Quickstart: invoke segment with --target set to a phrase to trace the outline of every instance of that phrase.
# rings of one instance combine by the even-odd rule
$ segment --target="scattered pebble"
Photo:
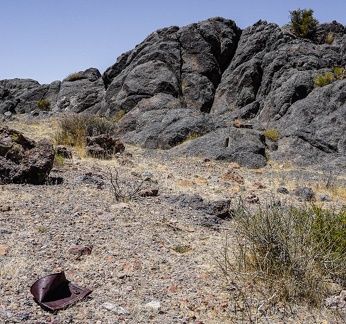
[[[161,308],[161,303],[158,301],[152,301],[146,304],[145,305],[146,308],[150,308],[157,311]]]

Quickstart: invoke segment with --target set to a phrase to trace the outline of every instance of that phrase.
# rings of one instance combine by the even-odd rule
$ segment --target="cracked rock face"
[[[180,28],[175,26],[161,29],[151,34],[132,50],[121,55],[116,62],[101,75],[99,71],[93,68],[78,73],[79,78],[53,82],[49,85],[41,85],[33,80],[0,80],[0,113],[5,114],[25,113],[37,108],[37,101],[44,99],[50,101],[52,111],[70,111],[78,113],[95,113],[112,116],[120,113],[125,115],[116,125],[116,135],[125,142],[148,148],[171,149],[177,153],[229,160],[250,168],[265,167],[268,158],[279,162],[290,161],[298,165],[315,165],[319,168],[332,168],[346,165],[345,109],[346,87],[345,74],[335,78],[330,85],[314,88],[314,78],[326,72],[332,72],[333,67],[344,67],[346,63],[346,28],[336,22],[318,25],[316,37],[313,41],[296,37],[287,26],[280,27],[275,24],[260,21],[241,31],[233,21],[220,18],[213,18]],[[275,141],[263,137],[263,130],[276,130],[278,135]],[[330,31],[335,35],[331,43],[325,42]],[[236,124],[247,126],[240,131],[236,129]]]

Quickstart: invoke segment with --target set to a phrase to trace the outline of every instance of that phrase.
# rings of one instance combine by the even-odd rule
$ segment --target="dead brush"
[[[226,248],[223,252],[224,257],[219,259],[218,263],[227,279],[233,283],[235,277],[245,285],[256,285],[257,289],[249,294],[237,284],[235,290],[243,309],[252,321],[260,316],[267,315],[275,305],[284,305],[288,309],[299,302],[311,307],[321,307],[326,297],[331,293],[332,285],[339,284],[341,288],[346,286],[346,208],[339,211],[331,209],[324,209],[314,204],[301,207],[268,205],[248,208],[241,200],[234,210],[235,220],[235,230],[237,239],[235,252],[231,252],[230,248]],[[254,298],[253,294],[258,294],[258,299]]]
[[[126,181],[120,178],[118,170],[115,168],[113,169],[109,168],[106,172],[106,176],[109,180],[112,194],[116,202],[127,202],[132,200],[136,198],[144,185],[144,180],[134,181]]]

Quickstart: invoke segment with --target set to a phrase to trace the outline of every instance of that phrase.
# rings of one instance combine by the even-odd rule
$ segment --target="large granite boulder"
[[[5,126],[0,126],[0,183],[21,183],[42,184],[46,181],[53,166],[55,151],[54,153],[53,145],[48,140],[43,139],[36,143],[35,141],[27,138],[21,133]]]
[[[297,165],[313,165],[324,168],[345,165],[344,148],[345,110],[344,81],[335,79],[331,85],[324,87],[314,87],[314,81],[316,77],[326,72],[332,73],[333,66],[342,67],[346,66],[346,37],[345,28],[336,23],[328,24],[323,24],[319,26],[318,38],[315,42],[305,39],[298,38],[286,27],[281,28],[275,24],[260,21],[243,31],[235,54],[232,61],[223,74],[221,81],[216,91],[211,114],[232,121],[239,118],[252,123],[254,128],[260,131],[268,129],[275,129],[280,134],[279,139],[275,145],[266,145],[266,157],[281,162],[289,160]],[[329,26],[335,31],[334,37],[338,40],[331,44],[321,41],[326,36]]]

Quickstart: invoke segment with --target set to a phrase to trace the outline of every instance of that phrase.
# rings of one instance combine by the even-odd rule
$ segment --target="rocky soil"
[[[14,184],[0,185],[0,319],[2,323],[212,323],[247,323],[253,320],[263,323],[339,323],[346,318],[345,309],[338,310],[328,309],[311,310],[303,305],[269,305],[258,292],[260,287],[247,286],[237,275],[229,283],[221,270],[227,247],[231,260],[236,242],[232,219],[211,211],[209,202],[231,200],[231,210],[241,196],[249,207],[273,201],[301,204],[305,202],[292,193],[299,187],[312,187],[319,203],[338,208],[346,203],[345,178],[342,174],[321,172],[272,163],[261,169],[245,169],[225,161],[212,161],[202,158],[177,156],[168,152],[143,149],[133,146],[126,146],[125,152],[109,160],[79,158],[75,151],[74,158],[54,167],[50,175],[52,182],[42,185]],[[30,293],[30,287],[38,278],[63,270],[72,282],[93,290],[90,296],[65,310],[52,314],[38,307]],[[119,183],[128,195],[143,181],[143,189],[158,189],[158,196],[149,197],[134,196],[130,201],[116,202],[110,180],[110,172],[114,174],[116,169],[119,174]],[[50,120],[28,124],[11,121],[10,126],[36,137],[51,131]],[[285,187],[290,194],[276,192],[279,187]],[[250,305],[245,308],[238,305]]]

